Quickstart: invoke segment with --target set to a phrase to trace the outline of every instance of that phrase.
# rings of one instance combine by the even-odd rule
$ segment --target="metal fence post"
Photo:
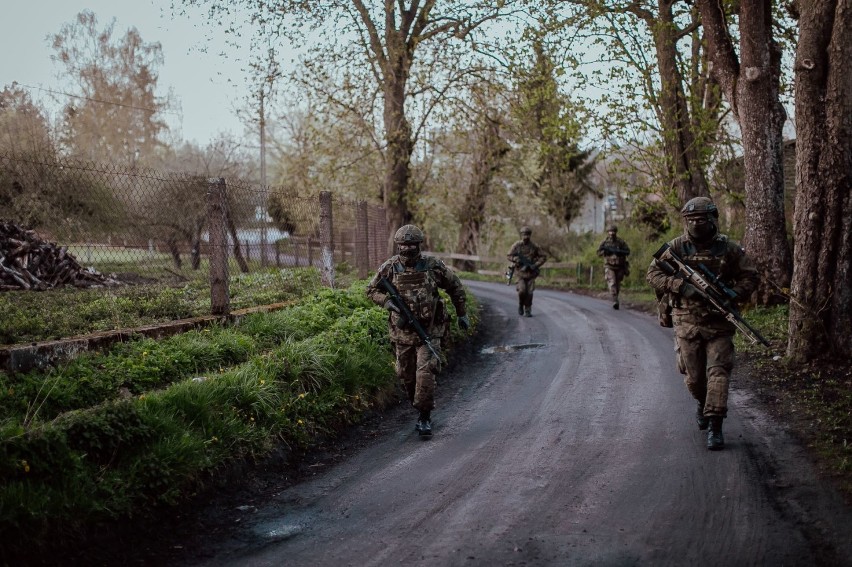
[[[334,266],[334,244],[333,229],[332,198],[331,193],[327,191],[322,191],[319,196],[320,204],[320,227],[321,263],[321,278],[323,285],[333,288],[335,275]]]
[[[211,295],[211,314],[216,315],[230,315],[229,295],[228,248],[227,224],[225,218],[226,208],[225,178],[214,178],[208,180],[207,201],[207,215],[210,247],[209,268]]]

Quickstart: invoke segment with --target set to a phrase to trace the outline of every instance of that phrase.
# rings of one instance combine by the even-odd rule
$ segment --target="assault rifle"
[[[379,287],[387,293],[389,298],[398,309],[400,314],[404,319],[407,325],[410,325],[418,336],[424,343],[435,357],[440,361],[440,357],[433,344],[432,339],[409,308],[394,285],[386,277],[381,277],[378,283]]]
[[[607,254],[625,256],[629,255],[629,251],[625,249],[618,247],[618,248],[605,245],[601,245],[600,249],[607,253]]]
[[[528,269],[532,272],[532,277],[537,277],[540,273],[539,267],[535,265],[532,261],[522,254],[517,253],[513,256],[516,258],[515,263],[520,265]],[[511,270],[514,271],[514,266]]]
[[[696,288],[699,296],[705,301],[721,312],[729,322],[736,326],[753,344],[759,342],[765,346],[770,347],[768,341],[755,329],[744,320],[732,301],[737,298],[737,293],[722,283],[719,276],[715,274],[703,264],[699,264],[699,269],[703,275],[686,264],[672,249],[667,242],[653,255],[657,264],[667,275],[681,278]]]

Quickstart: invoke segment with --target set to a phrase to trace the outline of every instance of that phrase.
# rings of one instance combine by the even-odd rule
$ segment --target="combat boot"
[[[700,430],[706,430],[709,425],[709,418],[703,415],[703,403],[699,401],[697,403],[696,417],[696,421]]]
[[[531,310],[531,306],[530,308],[529,306],[524,308],[524,316],[528,317],[532,317]]]
[[[525,315],[524,314],[524,307],[523,305],[519,305],[518,310],[518,314],[521,316]]]
[[[431,437],[432,433],[430,414],[430,412],[425,412],[421,411],[420,415],[415,428],[417,431],[420,437]]]
[[[707,439],[707,448],[710,450],[721,450],[724,446],[724,439],[722,431],[722,426],[723,418],[720,416],[711,416],[709,419],[709,427]]]

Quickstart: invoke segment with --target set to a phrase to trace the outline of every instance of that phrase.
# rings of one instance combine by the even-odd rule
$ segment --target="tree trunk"
[[[827,354],[849,359],[852,355],[852,246],[852,78],[847,63],[852,57],[852,11],[847,3],[834,0],[800,0],[799,37],[795,66],[797,143],[796,148],[796,192],[794,222],[795,243],[789,324],[788,354],[796,361],[807,361]]]
[[[456,249],[458,253],[469,255],[477,255],[481,228],[485,220],[485,210],[494,174],[500,167],[503,156],[509,151],[509,147],[500,137],[499,122],[484,116],[482,131],[478,134],[479,142],[474,152],[473,169],[464,204],[459,215],[460,232]],[[469,260],[456,260],[455,267],[463,271],[475,272],[477,268],[476,262]]]
[[[772,36],[771,0],[757,0],[740,4],[741,63],[737,58],[721,4],[714,0],[702,0],[699,4],[714,75],[722,88],[740,126],[742,137],[746,200],[746,224],[743,244],[761,272],[761,283],[754,297],[758,303],[764,305],[783,302],[781,290],[789,285],[792,266],[790,247],[787,237],[784,201],[782,132],[786,114],[779,100],[781,52]]]
[[[660,102],[660,120],[663,131],[663,137],[668,173],[671,185],[675,190],[681,204],[696,196],[709,196],[709,190],[702,166],[698,157],[694,134],[691,130],[692,123],[683,86],[683,78],[678,64],[677,45],[677,29],[673,20],[672,0],[658,0],[658,18],[656,22],[652,21],[647,22],[653,34],[661,83]]]
[[[385,176],[383,190],[383,198],[389,230],[388,241],[388,251],[391,255],[394,251],[393,234],[400,226],[410,223],[412,219],[407,200],[407,192],[410,176],[410,160],[413,150],[412,130],[405,114],[405,88],[410,64],[410,60],[402,45],[393,50],[389,49],[393,56],[385,73],[384,102],[384,122],[387,146],[385,157]]]

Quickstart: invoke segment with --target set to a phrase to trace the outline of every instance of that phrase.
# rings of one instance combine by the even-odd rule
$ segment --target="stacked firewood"
[[[41,240],[34,231],[24,229],[12,223],[0,220],[0,291],[19,290],[45,290],[66,285],[78,287],[88,287],[114,285],[119,283],[114,279],[101,274],[91,268],[82,268],[67,248]]]

